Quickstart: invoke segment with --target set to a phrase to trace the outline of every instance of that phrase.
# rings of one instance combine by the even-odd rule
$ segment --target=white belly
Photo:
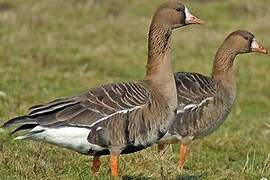
[[[58,146],[67,148],[73,150],[82,154],[88,154],[89,150],[98,151],[104,150],[104,148],[100,146],[93,144],[89,143],[87,139],[88,136],[90,131],[89,129],[80,127],[67,127],[51,128],[39,126],[38,126],[34,128],[27,134],[26,135],[17,137],[16,139],[27,139],[44,141]],[[37,132],[40,131],[42,132]]]

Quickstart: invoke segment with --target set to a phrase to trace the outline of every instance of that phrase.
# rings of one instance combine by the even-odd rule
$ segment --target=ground
[[[45,0],[41,1],[33,0],[0,0],[0,124],[12,117],[26,113],[29,106],[57,98],[73,95],[95,86],[111,82],[136,80],[144,78],[147,53],[147,34],[151,17],[155,9],[162,1],[158,0],[143,0],[139,1],[123,0],[106,1],[102,0]],[[184,171],[177,170],[178,145],[169,146],[162,152],[158,154],[156,146],[134,154],[121,156],[120,173],[127,179],[162,179],[238,179],[257,179],[270,177],[270,127],[266,125],[270,120],[270,78],[269,74],[270,66],[269,55],[247,54],[238,56],[236,60],[237,72],[237,100],[229,117],[223,125],[211,135],[201,140],[194,142],[190,148],[188,159]],[[217,49],[228,33],[238,29],[245,29],[254,33],[258,42],[270,48],[269,30],[270,26],[270,6],[268,0],[207,0],[191,1],[185,3],[193,13],[206,22],[205,26],[189,26],[175,31],[173,37],[173,59],[174,71],[188,71],[210,74],[213,58]],[[0,179],[89,179],[94,176],[90,172],[89,164],[91,157],[83,156],[65,149],[46,144],[28,141],[15,141],[8,135],[8,131],[0,132]],[[109,179],[108,157],[103,157],[101,170],[98,176],[102,179]]]

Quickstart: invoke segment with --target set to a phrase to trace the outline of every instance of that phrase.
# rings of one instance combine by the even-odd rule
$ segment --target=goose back
[[[166,135],[161,141],[166,141],[171,138],[177,138],[174,140],[180,140],[187,137],[190,139],[194,139],[201,138],[211,133],[221,125],[224,121],[228,115],[233,104],[235,97],[235,92],[229,90],[224,87],[221,82],[197,73],[191,73],[179,72],[175,74],[175,78],[177,90],[178,104],[176,117],[169,131]]]

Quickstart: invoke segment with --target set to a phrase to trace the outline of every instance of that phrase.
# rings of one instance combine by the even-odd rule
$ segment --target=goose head
[[[203,24],[204,22],[192,14],[190,12],[187,7],[178,1],[170,1],[172,2],[167,2],[161,5],[156,11],[153,18],[152,25],[156,26],[157,27],[164,27],[173,29],[184,26],[192,24]]]
[[[232,32],[226,39],[224,43],[225,43],[235,51],[236,51],[236,54],[240,54],[254,52],[266,54],[268,53],[267,49],[258,44],[258,43],[255,38],[255,36],[251,33],[247,31],[243,30],[239,30]]]

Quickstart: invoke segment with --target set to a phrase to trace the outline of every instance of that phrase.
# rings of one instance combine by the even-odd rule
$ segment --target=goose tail
[[[31,118],[28,116],[18,116],[20,117],[16,117],[9,120],[5,123],[3,125],[1,128],[7,128],[11,126],[16,124],[19,125],[21,125],[12,132],[11,131],[11,135],[17,132],[18,131],[29,129],[32,129],[38,125],[38,124],[35,118]]]
[[[37,119],[31,118],[28,116],[18,116],[20,117],[16,117],[9,120],[5,123],[3,124],[2,128],[6,128],[16,124],[22,125],[31,124],[38,124],[36,120]]]

